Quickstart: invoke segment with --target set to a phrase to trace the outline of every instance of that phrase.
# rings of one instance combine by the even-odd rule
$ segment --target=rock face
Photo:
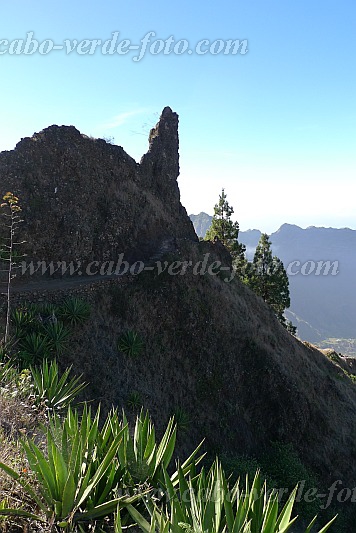
[[[179,146],[178,131],[178,115],[172,112],[170,108],[166,107],[163,111],[159,121],[155,128],[151,129],[149,137],[149,152],[143,156],[140,163],[140,171],[143,181],[147,183],[149,187],[165,201],[170,199],[174,199],[173,203],[168,206],[174,209],[174,203],[178,206],[180,195],[177,180],[179,173],[179,159],[178,150]]]
[[[82,134],[73,126],[53,126],[20,141],[14,150],[0,153],[0,188],[1,198],[8,190],[19,196],[25,222],[21,227],[21,238],[26,239],[25,251],[28,260],[61,261],[81,261],[83,265],[91,261],[117,260],[122,252],[129,258],[145,259],[168,237],[178,237],[197,240],[194,229],[181,203],[177,180],[179,172],[178,135],[178,115],[166,106],[156,127],[151,130],[149,150],[138,165],[121,147],[109,144],[103,140],[90,138]]]

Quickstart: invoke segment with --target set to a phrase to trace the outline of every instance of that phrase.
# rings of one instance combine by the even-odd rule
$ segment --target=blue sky
[[[187,39],[192,48],[203,39],[248,39],[248,52],[244,55],[183,54],[155,55],[148,53],[139,61],[133,61],[134,52],[124,55],[103,55],[98,47],[94,55],[67,54],[62,50],[54,50],[46,55],[1,54],[2,94],[0,121],[0,150],[12,149],[20,139],[53,124],[72,124],[87,135],[111,137],[138,161],[147,148],[147,134],[166,104],[180,115],[181,199],[189,213],[211,212],[223,186],[242,229],[257,228],[272,233],[284,222],[307,226],[312,225],[356,228],[356,182],[355,178],[356,118],[356,4],[354,0],[285,2],[280,0],[227,1],[209,4],[203,1],[157,2],[90,1],[31,2],[19,0],[2,5],[0,40],[24,39],[31,30],[39,43],[48,38],[59,45],[66,39],[110,39],[113,32],[120,31],[119,38],[138,45],[148,32],[154,31],[157,39]]]

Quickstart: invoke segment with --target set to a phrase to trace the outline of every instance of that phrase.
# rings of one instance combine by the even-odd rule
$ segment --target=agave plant
[[[67,299],[58,311],[60,316],[64,318],[69,323],[73,326],[83,322],[89,318],[90,314],[90,305],[86,302],[75,297]]]
[[[22,364],[24,367],[28,367],[32,365],[40,364],[44,359],[48,359],[51,353],[51,346],[48,339],[40,333],[32,333],[27,335],[19,341],[19,355],[22,361]]]
[[[137,357],[141,354],[143,350],[144,344],[138,333],[130,330],[121,335],[118,342],[118,349],[128,356],[133,357]]]
[[[174,416],[177,426],[178,431],[186,432],[189,428],[191,421],[188,413],[181,407],[177,407],[174,411]]]
[[[173,418],[169,421],[161,441],[156,441],[155,429],[148,413],[141,412],[136,418],[135,426],[132,431],[128,424],[124,411],[120,418],[117,410],[113,410],[106,419],[98,440],[98,457],[103,456],[108,447],[118,433],[122,432],[122,439],[117,451],[116,461],[112,463],[111,470],[107,472],[108,483],[106,477],[99,482],[92,494],[90,505],[98,505],[103,503],[108,496],[108,489],[118,482],[118,488],[127,492],[132,496],[138,493],[144,494],[145,490],[155,489],[165,493],[165,472],[169,467],[171,471],[171,462],[175,447],[176,437],[176,429]],[[188,475],[201,460],[204,456],[196,457],[201,446],[200,444],[181,466],[181,475]],[[169,479],[174,487],[179,483],[178,471],[174,469]],[[124,511],[123,516],[123,523],[127,524],[130,517],[128,513]],[[144,504],[139,500],[136,504],[140,510],[144,511]]]
[[[57,356],[62,353],[65,349],[71,332],[63,323],[59,322],[55,323],[51,323],[47,324],[44,328],[44,332],[47,339],[48,339],[50,348],[55,352]]]
[[[35,316],[31,309],[25,307],[21,309],[14,309],[11,315],[11,320],[12,324],[15,328],[15,337],[20,338],[24,336],[28,333],[29,329],[33,324]]]
[[[63,421],[56,416],[51,417],[46,435],[46,452],[42,451],[33,440],[22,441],[29,465],[36,479],[35,489],[31,486],[27,480],[8,466],[0,462],[0,468],[20,484],[39,510],[40,514],[27,513],[17,509],[0,509],[0,515],[16,515],[47,522],[69,531],[75,524],[104,517],[116,511],[118,505],[132,504],[139,499],[141,495],[112,497],[119,480],[117,479],[118,465],[117,453],[125,431],[125,427],[121,428],[111,440],[106,440],[106,436],[99,428],[99,408],[93,419],[89,408],[85,408],[80,422],[78,415],[69,408],[67,415]],[[101,493],[99,501],[93,496],[99,483],[105,480],[105,492]],[[110,426],[109,421],[104,427]]]
[[[167,505],[161,507],[150,500],[145,501],[150,517],[150,523],[133,505],[128,505],[127,509],[132,518],[139,526],[144,533],[246,533],[286,533],[298,517],[291,518],[297,487],[293,490],[284,506],[279,513],[278,494],[274,492],[268,494],[266,482],[262,483],[258,470],[250,488],[247,476],[244,493],[240,491],[239,481],[230,489],[228,482],[218,460],[216,460],[207,475],[203,468],[198,476],[187,480],[179,469],[179,484],[175,489],[166,471],[165,476],[166,488],[169,496]],[[318,532],[325,533],[334,521],[335,517]],[[309,533],[316,521],[315,517],[304,533]]]
[[[171,460],[174,451],[176,439],[176,429],[174,425],[173,419],[169,420],[165,433],[159,445],[156,442],[155,429],[147,412],[145,416],[142,411],[137,417],[133,437],[127,434],[126,445],[122,450],[121,463],[126,465],[126,482],[131,485],[138,483],[143,483],[148,480],[151,484],[156,485],[157,477],[163,464],[167,467]],[[126,423],[126,418],[124,414],[123,423]]]
[[[123,412],[121,420],[114,409],[104,425],[103,432],[109,441],[108,434],[115,435],[121,428],[126,428],[118,452],[120,467],[123,471],[123,480],[126,487],[134,488],[141,485],[150,486],[156,488],[161,487],[165,484],[164,469],[169,469],[175,448],[176,440],[176,427],[173,417],[169,420],[162,439],[158,442],[156,438],[155,428],[148,413],[141,412],[137,417],[133,431],[130,430],[125,413]],[[191,468],[200,462],[204,455],[197,458],[198,451],[201,447],[202,442],[181,466],[182,474],[187,475]],[[171,474],[171,481],[175,486],[178,482],[178,471]]]
[[[33,440],[22,441],[29,465],[36,481],[35,485],[30,485],[29,480],[1,462],[0,468],[19,483],[40,511],[37,515],[14,509],[0,509],[0,515],[16,515],[35,520],[41,520],[69,530],[86,521],[99,520],[106,516],[116,514],[116,522],[121,521],[117,510],[134,503],[139,510],[145,511],[143,505],[138,502],[149,493],[150,487],[164,487],[165,479],[169,480],[170,486],[175,487],[178,483],[180,478],[192,470],[201,458],[195,459],[199,446],[170,478],[167,473],[175,447],[175,428],[173,418],[169,422],[160,443],[156,442],[154,427],[148,415],[141,414],[137,417],[134,432],[130,431],[125,414],[120,418],[116,409],[109,414],[101,427],[99,420],[100,408],[92,418],[90,409],[85,404],[81,420],[77,412],[69,407],[65,418],[61,419],[56,415],[50,415],[44,451],[37,446]]]
[[[155,495],[163,497],[166,492],[165,485],[165,473],[168,468],[172,473],[169,481],[173,486],[177,486],[179,479],[177,470],[172,469],[171,462],[175,447],[176,437],[176,428],[173,418],[169,420],[163,437],[158,443],[156,439],[154,426],[148,414],[141,413],[137,416],[134,431],[130,430],[124,412],[119,427],[126,427],[123,439],[118,450],[119,462],[122,474],[122,483],[131,496],[138,492],[143,493],[146,488],[155,490]],[[195,470],[196,466],[204,456],[197,457],[202,442],[181,466],[181,475],[186,475],[190,472]],[[127,511],[122,510],[122,523],[126,525],[131,523],[132,519]],[[145,512],[144,504],[140,499],[136,505],[138,512]],[[112,429],[115,425],[112,416],[109,421]],[[115,519],[121,522],[120,512]],[[103,487],[98,487],[98,490],[103,490]]]
[[[70,404],[88,384],[81,382],[82,376],[69,378],[72,367],[67,368],[60,377],[58,365],[55,361],[48,362],[47,360],[44,360],[40,368],[30,367],[33,380],[35,400],[36,404],[44,404],[50,409],[62,409],[67,408]]]
[[[139,392],[137,391],[132,391],[129,395],[126,402],[127,406],[134,411],[140,410],[141,409],[143,404],[141,396]]]
[[[48,319],[53,316],[57,314],[58,308],[55,304],[47,302],[43,302],[45,303],[37,304],[32,304],[30,308],[44,319]]]

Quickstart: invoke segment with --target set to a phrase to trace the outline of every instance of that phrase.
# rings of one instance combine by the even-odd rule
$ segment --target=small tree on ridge
[[[287,322],[284,316],[284,312],[290,305],[289,280],[282,261],[276,256],[272,256],[271,243],[267,234],[263,233],[261,236],[255,252],[253,262],[248,264],[248,268],[246,269],[244,281],[255,293],[262,297],[264,301],[270,305],[274,311],[278,319],[291,333],[296,334],[296,329],[291,322]]]
[[[239,226],[237,221],[234,222],[230,219],[235,210],[229,205],[224,189],[222,189],[222,192],[219,196],[219,202],[214,207],[214,213],[211,225],[205,236],[205,240],[213,240],[217,237],[227,249],[231,255],[234,267],[239,274],[246,262],[245,255],[245,246],[238,242]]]

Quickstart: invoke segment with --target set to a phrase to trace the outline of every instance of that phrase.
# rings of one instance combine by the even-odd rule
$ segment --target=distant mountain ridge
[[[212,220],[212,216],[211,216],[206,213],[202,212],[197,215],[193,214],[189,216],[194,226],[195,231],[198,237],[204,237],[211,224]]]
[[[348,228],[337,229],[311,226],[305,229],[291,224],[284,224],[270,236],[273,251],[283,262],[289,274],[291,301],[291,308],[287,311],[287,315],[298,328],[298,335],[304,340],[325,345],[324,340],[334,338],[328,344],[332,347],[339,346],[338,339],[356,339],[356,274],[354,266],[356,262],[356,231]],[[238,240],[246,245],[247,259],[252,260],[255,249],[261,235],[261,230],[254,230],[240,231]],[[202,212],[191,219],[199,237],[203,236],[211,223],[212,217]],[[333,270],[338,270],[338,274],[331,276],[331,266],[327,275],[314,275],[317,268],[316,263],[328,261],[332,265],[336,262]],[[356,354],[349,352],[352,356]]]

